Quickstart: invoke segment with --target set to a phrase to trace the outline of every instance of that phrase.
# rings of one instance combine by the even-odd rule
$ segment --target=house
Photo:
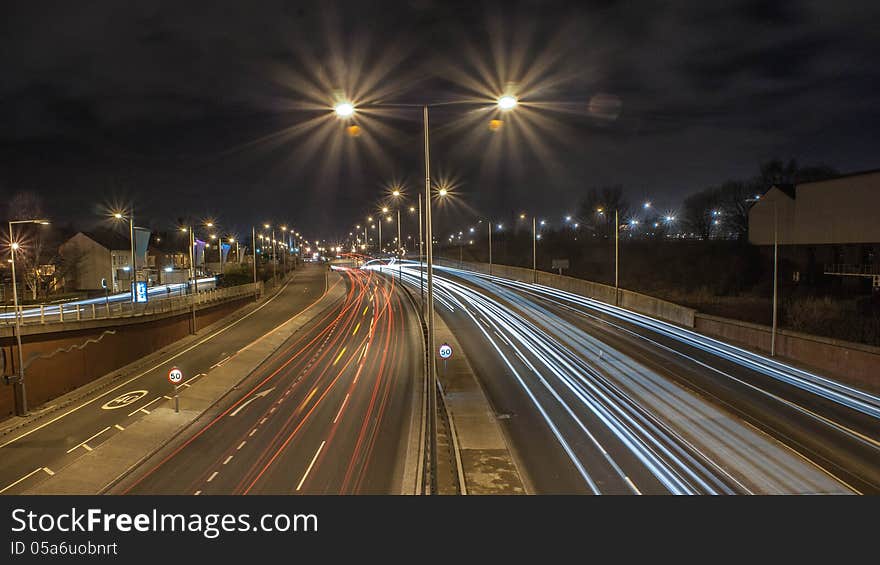
[[[68,290],[103,291],[105,288],[111,292],[120,292],[129,290],[132,279],[132,251],[129,235],[107,229],[99,229],[91,231],[79,231],[59,247],[59,252],[63,260],[68,262],[63,285]],[[135,227],[135,257],[140,281],[146,262],[145,255],[146,239],[143,234],[149,235],[149,231],[143,228]]]
[[[749,210],[749,242],[771,250],[775,240],[780,245],[780,254],[788,265],[784,280],[790,283],[805,281],[815,284],[829,283],[880,289],[880,185],[880,169],[849,174],[825,180],[788,185],[774,185]]]
[[[188,249],[189,237],[171,237],[166,233],[157,233],[152,235],[147,252],[147,265],[150,279],[159,284],[170,284],[186,282],[190,275],[190,254]]]

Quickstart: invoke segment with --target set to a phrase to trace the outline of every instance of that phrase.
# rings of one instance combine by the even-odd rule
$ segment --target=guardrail
[[[262,282],[257,282],[225,288],[205,290],[194,294],[156,298],[146,303],[135,303],[128,301],[107,301],[100,303],[41,306],[27,309],[20,314],[20,323],[25,326],[45,324],[144,316],[181,311],[191,310],[194,306],[198,309],[204,305],[223,302],[242,297],[262,294],[263,288]],[[14,315],[3,319],[3,325],[14,325],[15,321]]]

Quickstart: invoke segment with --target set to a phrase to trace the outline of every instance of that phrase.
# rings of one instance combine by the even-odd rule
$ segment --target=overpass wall
[[[86,323],[54,324],[43,326],[41,332],[23,332],[22,337],[25,355],[27,396],[29,407],[39,406],[130,363],[176,342],[189,335],[192,316],[190,310],[171,313],[101,320],[90,320]],[[197,327],[205,327],[223,318],[254,299],[251,295],[196,310]],[[16,374],[18,362],[14,336],[0,337],[0,361],[4,375]],[[14,414],[13,387],[0,382],[0,420]],[[28,358],[33,360],[28,366]],[[90,340],[97,340],[85,345]]]

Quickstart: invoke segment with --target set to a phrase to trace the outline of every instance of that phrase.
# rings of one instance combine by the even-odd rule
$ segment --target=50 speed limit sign
[[[168,374],[168,379],[173,385],[177,385],[181,382],[183,378],[183,374],[181,370],[177,367],[173,367]]]
[[[439,347],[438,352],[440,359],[446,360],[452,357],[453,353],[453,348],[449,344],[445,343]]]

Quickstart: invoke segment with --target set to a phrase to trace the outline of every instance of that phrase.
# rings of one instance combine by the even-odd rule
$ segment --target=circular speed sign
[[[452,357],[453,353],[453,348],[449,344],[445,343],[439,347],[438,352],[440,358],[446,360]]]
[[[168,374],[168,379],[171,383],[175,385],[180,383],[183,378],[183,374],[181,370],[177,367],[173,367]]]

